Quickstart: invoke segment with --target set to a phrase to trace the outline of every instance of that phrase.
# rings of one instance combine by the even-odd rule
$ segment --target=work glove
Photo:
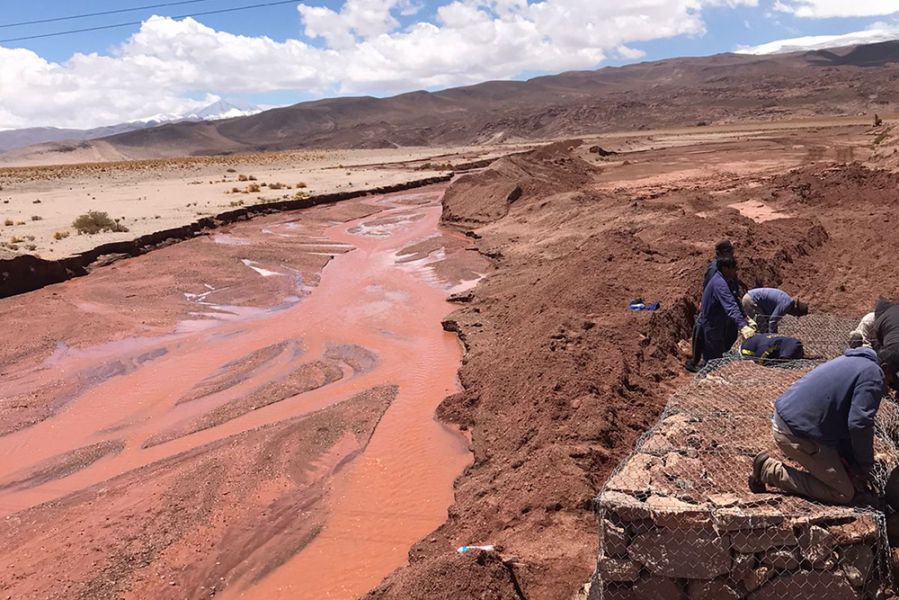
[[[748,339],[752,337],[756,334],[757,329],[751,326],[747,325],[741,329],[741,334],[744,339]]]
[[[854,331],[850,334],[849,343],[849,348],[860,348],[863,344],[863,337],[861,333],[862,332]]]
[[[758,330],[758,326],[756,320],[750,317],[747,317],[747,325],[753,329],[757,331]]]

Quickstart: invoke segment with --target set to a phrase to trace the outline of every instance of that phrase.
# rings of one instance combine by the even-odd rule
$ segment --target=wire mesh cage
[[[717,599],[882,598],[891,588],[886,507],[875,501],[879,494],[872,494],[868,504],[847,506],[825,504],[782,493],[750,493],[748,486],[754,456],[765,450],[774,458],[781,454],[771,432],[774,402],[789,386],[822,362],[843,353],[854,320],[821,316],[784,319],[779,334],[801,338],[815,359],[758,363],[733,354],[709,364],[670,399],[658,424],[641,437],[634,452],[613,473],[596,501],[601,549],[590,596],[591,600],[658,599]],[[876,467],[873,491],[882,494],[899,455],[899,407],[885,397],[878,415],[875,450],[887,460]]]

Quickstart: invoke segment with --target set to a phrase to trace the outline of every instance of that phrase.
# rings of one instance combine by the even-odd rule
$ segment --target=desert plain
[[[242,207],[316,195],[379,188],[449,173],[454,165],[487,159],[527,146],[523,144],[499,147],[407,148],[392,150],[356,150],[286,151],[225,156],[105,162],[78,162],[94,158],[76,151],[53,156],[65,164],[41,165],[17,158],[0,159],[0,253],[7,256],[24,253],[55,260],[107,243],[131,239],[141,235],[186,225],[199,219]],[[124,231],[103,231],[90,235],[79,235],[73,223],[77,217],[90,211],[106,212]]]

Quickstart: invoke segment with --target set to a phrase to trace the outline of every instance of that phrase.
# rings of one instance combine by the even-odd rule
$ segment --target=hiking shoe
[[[749,489],[754,493],[765,493],[767,490],[762,478],[762,471],[766,463],[769,459],[769,455],[765,452],[760,452],[753,460],[753,470],[748,482]]]
[[[699,365],[691,359],[688,359],[684,364],[685,370],[692,373],[697,373],[700,369]]]

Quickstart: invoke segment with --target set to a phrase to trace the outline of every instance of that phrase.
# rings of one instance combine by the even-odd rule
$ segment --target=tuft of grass
[[[56,231],[53,235],[54,239],[58,241],[66,238],[70,236],[70,232],[65,230],[61,230],[63,231]]]
[[[427,170],[431,170],[450,171],[454,169],[453,165],[450,163],[438,163],[426,162],[416,168],[416,170],[423,171]]]
[[[88,211],[88,213],[82,214],[74,220],[72,225],[79,234],[84,234],[93,235],[104,231],[115,232],[126,232],[129,230],[116,220],[111,219],[106,212],[96,211]]]
[[[237,207],[245,205],[243,200],[238,200],[240,201],[231,201],[229,204],[230,207]]]

